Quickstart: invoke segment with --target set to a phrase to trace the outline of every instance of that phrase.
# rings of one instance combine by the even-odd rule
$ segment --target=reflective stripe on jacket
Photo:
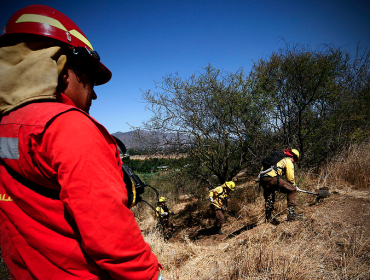
[[[0,235],[2,254],[5,262],[15,279],[158,279],[158,260],[143,239],[133,213],[125,206],[127,202],[127,194],[122,176],[121,162],[116,144],[105,128],[83,112],[72,106],[55,102],[30,103],[10,113],[2,118],[0,124],[0,154],[7,166],[0,164]]]

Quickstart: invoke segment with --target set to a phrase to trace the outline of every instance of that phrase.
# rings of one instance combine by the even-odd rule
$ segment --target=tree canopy
[[[263,144],[261,140],[262,132],[260,128],[265,123],[261,113],[259,99],[264,97],[252,94],[251,87],[246,75],[241,69],[234,73],[221,72],[208,64],[203,73],[194,74],[188,80],[171,74],[164,78],[161,83],[157,83],[155,92],[150,90],[143,94],[143,99],[148,103],[153,115],[151,119],[145,123],[145,130],[158,130],[164,133],[172,132],[187,136],[186,140],[178,141],[178,146],[186,147],[189,151],[193,168],[190,172],[211,184],[212,174],[220,182],[231,179],[241,169],[252,165],[255,151],[257,146]]]
[[[202,179],[209,185],[228,181],[241,170],[246,168],[251,174],[259,169],[261,159],[272,151],[291,147],[299,149],[308,164],[312,164],[325,158],[350,141],[368,136],[369,104],[369,51],[357,52],[355,57],[339,48],[328,45],[319,46],[314,49],[309,46],[285,43],[285,47],[256,62],[248,76],[241,68],[234,73],[219,70],[209,65],[188,78],[183,78],[176,74],[169,74],[160,82],[155,82],[155,89],[144,92],[142,96],[152,114],[151,118],[143,124],[145,129],[162,133],[175,133],[165,146],[178,150],[185,149],[189,151],[189,173]]]
[[[369,116],[365,111],[358,113],[362,105],[358,96],[368,96],[369,68],[369,52],[364,52],[359,58],[359,51],[353,60],[349,53],[329,45],[322,45],[314,49],[309,46],[297,44],[292,45],[286,44],[285,48],[273,53],[269,58],[260,60],[254,65],[249,77],[253,84],[254,91],[264,94],[268,100],[266,111],[269,119],[267,123],[269,132],[274,135],[277,141],[287,147],[297,147],[308,165],[324,159],[353,138],[354,131],[365,124],[355,123],[355,119],[365,118]]]

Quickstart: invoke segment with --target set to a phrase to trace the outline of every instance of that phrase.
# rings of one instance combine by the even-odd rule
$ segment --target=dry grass
[[[333,230],[333,225],[321,225],[319,233],[312,230],[312,224],[322,217],[317,212],[312,219],[305,223],[299,223],[283,224],[277,227],[267,224],[262,225],[250,232],[229,241],[220,242],[210,246],[203,246],[191,241],[184,236],[184,243],[165,243],[154,233],[146,235],[146,239],[152,246],[154,252],[165,267],[163,274],[166,279],[279,279],[370,279],[369,244],[369,236],[365,237],[364,229],[360,227],[351,228],[338,232]]]
[[[357,216],[359,208],[362,204],[353,207],[355,200],[348,201],[348,206],[344,204],[343,209],[338,209],[337,205],[338,201],[332,200],[318,206],[313,206],[307,211],[305,220],[300,222],[285,223],[275,226],[268,224],[262,224],[231,239],[215,240],[212,245],[190,240],[185,231],[182,232],[182,242],[164,242],[156,232],[145,233],[145,238],[164,267],[163,276],[167,279],[236,279],[370,279],[370,241],[369,222],[363,222],[370,216],[369,202],[367,202],[367,210],[362,212],[366,216],[356,222],[353,218]],[[334,215],[332,211],[337,211]]]
[[[334,161],[329,164],[328,168],[329,172],[328,171],[329,180],[334,183],[335,182],[341,183],[342,180],[348,185],[358,190],[370,189],[370,142],[360,144],[352,145],[350,148],[334,159]]]
[[[322,187],[328,187],[333,196],[320,203],[314,203],[312,195],[300,194],[298,211],[306,216],[303,221],[281,223],[277,226],[269,224],[261,224],[230,239],[223,237],[212,242],[194,241],[190,238],[186,229],[181,232],[181,242],[164,242],[156,232],[145,233],[145,238],[151,245],[154,252],[164,267],[163,275],[166,280],[179,279],[183,280],[190,279],[206,280],[211,279],[230,279],[234,280],[245,279],[370,279],[370,201],[369,196],[370,148],[369,144],[353,145],[346,153],[337,157],[335,162],[323,167],[318,174],[303,170],[297,175],[301,188],[306,190],[315,191]],[[241,225],[253,221],[253,217],[259,217],[263,210],[263,201],[261,194],[250,201],[240,199],[251,190],[247,185],[239,193],[235,203],[239,205]],[[286,206],[285,199],[282,195],[276,205],[277,211],[285,210]],[[232,223],[225,226],[226,233],[233,227]]]

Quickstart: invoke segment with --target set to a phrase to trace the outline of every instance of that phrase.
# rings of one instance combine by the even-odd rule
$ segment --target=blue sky
[[[101,56],[101,60],[113,73],[112,80],[107,84],[95,88],[98,98],[93,103],[90,114],[107,128],[110,133],[119,131],[126,132],[130,130],[130,126],[138,127],[151,116],[141,101],[141,90],[154,89],[154,81],[159,81],[167,74],[178,72],[180,76],[186,78],[210,64],[217,69],[234,72],[241,68],[249,72],[253,62],[267,56],[285,45],[278,38],[294,43],[309,44],[314,47],[319,44],[332,44],[354,53],[358,42],[365,48],[370,48],[370,0],[340,0],[283,1],[202,0],[191,1],[175,0],[163,0],[69,1],[8,1],[0,6],[0,25],[4,26],[11,15],[20,8],[32,4],[43,4],[53,7],[70,17],[81,29]]]

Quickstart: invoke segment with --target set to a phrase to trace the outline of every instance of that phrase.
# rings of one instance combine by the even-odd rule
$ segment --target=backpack
[[[269,156],[265,157],[262,161],[263,171],[264,171],[272,167],[276,170],[276,164],[281,160],[286,157],[287,157],[283,151],[273,151]]]
[[[257,182],[259,182],[261,177],[261,175],[263,175],[271,171],[271,170],[275,170],[277,174],[277,189],[279,192],[280,194],[280,185],[278,168],[276,165],[279,161],[286,157],[287,157],[283,151],[274,151],[268,156],[262,160],[263,171],[260,172],[258,176]]]

